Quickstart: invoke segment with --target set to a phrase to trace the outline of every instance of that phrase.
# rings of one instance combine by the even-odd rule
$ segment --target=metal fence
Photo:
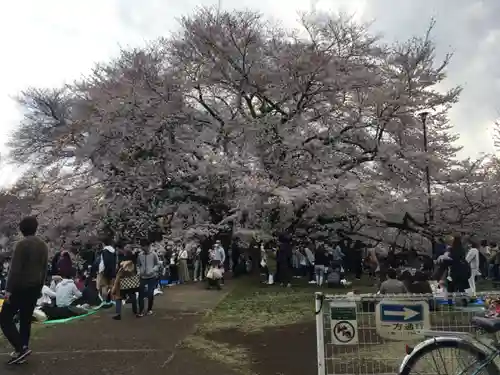
[[[318,375],[367,374],[395,374],[405,354],[406,344],[411,346],[425,339],[422,331],[429,330],[437,331],[474,332],[470,324],[471,316],[484,314],[485,308],[481,302],[471,303],[462,296],[450,296],[450,303],[444,304],[432,295],[411,295],[403,294],[390,296],[386,295],[326,295],[316,293],[316,325],[318,368]],[[498,295],[499,291],[481,293],[477,300],[482,300],[485,296]]]

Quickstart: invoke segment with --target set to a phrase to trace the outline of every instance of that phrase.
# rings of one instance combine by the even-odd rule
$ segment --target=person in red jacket
[[[70,255],[68,251],[63,251],[57,263],[57,274],[60,276],[66,277],[70,277],[74,276],[74,272],[73,265]]]

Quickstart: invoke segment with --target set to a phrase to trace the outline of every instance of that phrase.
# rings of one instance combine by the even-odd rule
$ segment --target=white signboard
[[[331,342],[335,345],[353,345],[358,343],[357,309],[356,303],[347,301],[336,301],[330,303]]]
[[[431,326],[430,321],[429,306],[427,302],[423,301],[412,301],[382,300],[376,307],[376,329],[378,334],[384,339],[400,341],[409,341],[422,338],[421,330],[430,330]]]

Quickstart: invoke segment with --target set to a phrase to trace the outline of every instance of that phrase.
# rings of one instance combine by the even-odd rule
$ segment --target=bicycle
[[[466,365],[466,368],[460,372],[452,371],[453,375],[475,375],[479,374],[500,375],[500,369],[495,363],[495,359],[500,356],[500,342],[496,336],[500,331],[500,318],[489,318],[476,316],[471,319],[471,324],[484,333],[484,338],[480,339],[468,333],[458,332],[424,331],[425,336],[430,337],[414,347],[406,346],[406,355],[399,368],[398,375],[410,375],[423,372],[415,371],[416,365],[426,356],[430,354],[433,358],[436,365],[437,363],[433,355],[443,349],[457,349],[463,354],[447,366],[447,363],[441,354],[437,357],[441,359],[444,369],[455,366],[466,354],[472,357],[473,362]],[[424,374],[443,374],[443,372],[439,371],[424,372]]]

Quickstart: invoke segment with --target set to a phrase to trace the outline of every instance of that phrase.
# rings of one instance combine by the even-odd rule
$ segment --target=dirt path
[[[5,373],[40,375],[50,374],[97,375],[111,374],[130,375],[199,374],[231,374],[225,369],[221,369],[217,363],[208,363],[187,350],[178,348],[179,343],[195,329],[196,323],[222,299],[229,291],[230,286],[221,292],[204,290],[201,285],[194,284],[165,289],[165,294],[155,299],[154,315],[138,319],[133,316],[127,305],[121,322],[112,320],[113,310],[105,310],[100,313],[72,323],[49,326],[40,330],[32,344],[33,354],[26,364],[5,368]],[[0,360],[7,360],[8,348],[4,347],[0,356]]]

